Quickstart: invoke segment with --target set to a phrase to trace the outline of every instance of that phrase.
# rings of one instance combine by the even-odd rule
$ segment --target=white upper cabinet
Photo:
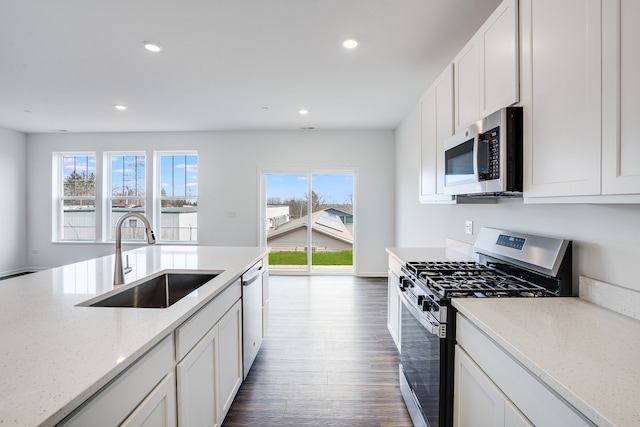
[[[455,132],[500,109],[519,101],[519,87],[518,68],[519,64],[518,47],[518,0],[504,0],[460,52],[453,60],[455,89]]]
[[[440,202],[453,202],[452,196],[443,195],[444,177],[444,140],[453,134],[453,73],[452,68],[450,64],[430,87],[421,99],[420,107],[421,141],[420,199],[421,203]]]
[[[521,74],[521,100],[524,107],[524,185],[525,197],[575,195],[596,195],[600,193],[601,101],[601,36],[600,32],[601,10],[600,0],[521,0],[521,44],[522,65]]]
[[[635,129],[635,122],[640,116],[640,57],[637,46],[640,39],[640,2],[636,0],[605,0],[602,11],[603,33],[603,71],[603,108],[602,112],[603,122],[602,159],[602,194],[608,195],[623,194],[640,194],[640,144]]]
[[[518,9],[518,0],[505,0],[501,4],[480,29],[478,34],[481,58],[480,59],[480,117],[485,117],[501,108],[511,105],[519,101]]]
[[[454,59],[453,61],[455,89],[455,133],[461,129],[468,126],[481,118],[480,113],[480,57],[477,37],[474,36]]]
[[[524,195],[527,202],[549,202],[636,203],[640,200],[640,146],[632,132],[632,121],[640,111],[638,107],[640,63],[636,45],[640,35],[636,22],[640,17],[640,4],[635,0],[521,0],[521,100],[524,107]]]

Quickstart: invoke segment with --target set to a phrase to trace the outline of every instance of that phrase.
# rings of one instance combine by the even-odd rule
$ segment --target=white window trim
[[[198,189],[199,194],[200,180],[200,158],[197,150],[168,150],[166,151],[155,151],[153,159],[154,176],[153,181],[153,190],[154,194],[153,203],[153,224],[157,224],[156,238],[158,242],[174,244],[193,245],[197,245],[198,241],[161,240],[162,231],[161,230],[161,207],[162,197],[161,162],[161,156],[196,156],[198,159],[198,173],[197,175]],[[182,200],[190,197],[183,197],[179,196],[174,199]],[[173,198],[167,198],[168,201]],[[198,199],[199,195],[194,198]]]
[[[52,182],[52,193],[55,194],[55,202],[52,207],[52,241],[66,243],[91,243],[96,241],[100,235],[101,207],[99,202],[100,198],[98,180],[98,157],[96,151],[62,151],[53,153],[53,168],[54,172]],[[64,157],[93,157],[96,169],[95,173],[96,179],[95,195],[92,197],[85,196],[69,197],[64,197]],[[63,220],[64,216],[63,212],[64,206],[63,200],[93,200],[95,208],[95,221],[94,225],[95,231],[95,235],[94,239],[64,239],[64,227]]]
[[[158,244],[185,245],[197,245],[198,241],[186,241],[160,240],[161,217],[161,171],[160,156],[198,156],[198,167],[201,159],[197,150],[183,150],[149,151],[140,150],[126,151],[83,151],[79,151],[61,151],[53,152],[52,161],[53,178],[51,191],[54,196],[52,207],[52,221],[51,230],[52,242],[58,244],[112,244],[115,240],[110,238],[111,204],[112,190],[111,157],[115,155],[134,156],[145,156],[145,216],[149,219],[158,239]],[[63,239],[63,183],[64,165],[63,160],[65,156],[93,156],[95,160],[95,167],[96,185],[94,198],[87,197],[88,200],[94,200],[95,206],[95,239],[77,240]],[[200,184],[200,174],[198,169],[197,179]],[[175,197],[181,200],[189,197]],[[138,240],[130,242],[138,243]]]
[[[110,236],[112,211],[111,206],[113,182],[112,177],[112,156],[144,156],[145,160],[145,210],[143,215],[151,221],[152,228],[156,229],[153,220],[153,198],[154,200],[153,186],[150,182],[148,171],[148,158],[154,159],[153,155],[150,157],[146,151],[116,151],[108,151],[103,153],[103,163],[102,186],[103,192],[102,203],[103,209],[101,210],[103,219],[101,225],[102,239],[95,241],[100,241],[112,243],[116,240]],[[127,242],[136,243],[142,242],[142,240],[127,240]]]

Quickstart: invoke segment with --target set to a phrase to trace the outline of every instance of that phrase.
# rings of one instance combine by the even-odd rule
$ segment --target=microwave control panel
[[[480,142],[479,146],[484,147],[485,155],[478,157],[483,159],[483,164],[479,164],[479,173],[481,178],[485,180],[498,179],[500,176],[500,144],[499,139],[500,131],[499,126],[480,135],[479,142]]]

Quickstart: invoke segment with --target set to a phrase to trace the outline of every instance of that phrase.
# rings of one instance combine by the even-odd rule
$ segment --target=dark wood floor
[[[239,392],[222,427],[245,426],[360,426],[411,427],[412,423],[402,400],[398,383],[398,354],[386,326],[386,310],[387,288],[386,279],[366,279],[347,276],[270,276],[270,326],[259,354],[245,382]]]

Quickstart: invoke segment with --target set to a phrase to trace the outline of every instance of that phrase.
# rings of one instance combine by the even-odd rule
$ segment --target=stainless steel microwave
[[[508,107],[499,110],[447,139],[444,143],[444,193],[450,195],[487,196],[520,196],[522,192],[522,107]]]

